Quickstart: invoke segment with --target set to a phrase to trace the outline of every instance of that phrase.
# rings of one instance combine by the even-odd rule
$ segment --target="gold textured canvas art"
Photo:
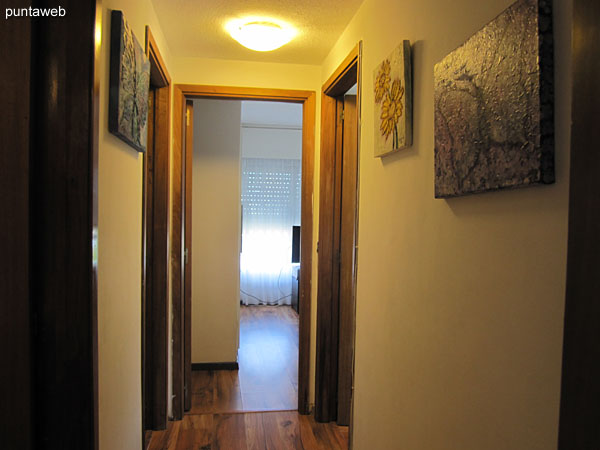
[[[405,40],[374,70],[375,125],[374,123],[375,139],[374,145],[375,151],[375,156],[379,157],[412,145],[412,87],[410,42]]]
[[[435,198],[447,198],[502,189],[512,189],[537,184],[550,184],[554,182],[554,128],[552,0],[518,0],[434,66],[435,179]]]

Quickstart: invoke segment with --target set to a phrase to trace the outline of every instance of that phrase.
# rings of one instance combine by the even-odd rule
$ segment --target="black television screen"
[[[300,263],[300,226],[293,226],[292,233],[292,263]]]

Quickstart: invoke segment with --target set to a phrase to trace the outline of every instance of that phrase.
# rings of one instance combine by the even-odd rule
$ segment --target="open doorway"
[[[198,120],[204,123],[215,115],[215,111],[201,120],[194,108],[195,100],[225,100],[221,104],[232,104],[231,100],[278,101],[302,105],[302,178],[300,191],[301,213],[300,226],[301,265],[308,275],[299,277],[298,288],[299,307],[298,328],[297,392],[295,396],[298,413],[309,414],[308,384],[309,372],[311,265],[313,248],[312,243],[312,204],[315,125],[315,92],[306,91],[186,85],[176,85],[174,92],[174,114],[173,197],[173,211],[181,210],[182,214],[173,214],[172,258],[173,314],[173,394],[186,402],[173,402],[173,419],[183,418],[184,409],[194,411],[193,393],[201,384],[192,378],[192,334],[194,326],[191,319],[194,314],[194,307],[187,293],[193,289],[205,289],[203,283],[193,275],[198,250],[195,244],[198,237],[191,238],[188,233],[195,225],[212,219],[215,208],[195,208],[188,204],[190,197],[195,201],[197,184],[215,174],[215,170],[200,174],[192,170],[194,163],[191,158],[194,141],[205,138],[198,133],[192,134],[190,125]],[[224,369],[237,367],[237,341],[233,353],[226,360],[201,362],[205,368]],[[230,222],[237,226],[237,277],[239,281],[239,269],[241,242],[241,189],[237,189],[237,224]],[[205,187],[202,192],[216,197],[220,188],[229,186],[229,182],[221,177]],[[209,233],[199,234],[204,242],[214,241],[214,237],[224,230],[220,227]],[[239,284],[232,283],[235,291],[234,301],[239,312],[240,298]],[[222,372],[222,384],[238,382]],[[241,105],[237,124],[241,134]],[[203,341],[218,343],[213,335]],[[228,410],[236,400],[228,399]],[[241,160],[236,173],[239,177]],[[237,327],[232,334],[238,336]],[[187,223],[191,216],[192,227]],[[241,139],[238,133],[238,148]],[[216,271],[214,278],[220,277]],[[186,275],[191,269],[192,275]],[[216,123],[211,129],[216,130]]]
[[[298,313],[299,309],[298,286],[300,267],[300,247],[302,156],[302,105],[295,103],[243,101],[241,105],[241,178],[242,238],[240,258],[240,305],[239,381],[243,407],[246,411],[296,410],[298,406]]]
[[[301,224],[302,105],[293,103],[208,99],[193,99],[189,125],[192,129],[191,248],[191,308],[191,414],[222,413],[277,410],[296,410],[298,406],[298,313],[291,308],[293,267],[297,271],[299,264],[292,264],[292,245],[293,227]]]

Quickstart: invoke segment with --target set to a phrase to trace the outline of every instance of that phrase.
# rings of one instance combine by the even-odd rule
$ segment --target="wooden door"
[[[597,418],[600,413],[600,193],[598,174],[600,170],[600,154],[597,149],[600,133],[598,123],[600,116],[600,64],[597,56],[600,52],[600,3],[596,0],[575,0],[573,11],[573,71],[572,122],[570,160],[569,224],[562,378],[558,448],[562,450],[578,450],[600,448],[600,435]]]
[[[337,424],[347,426],[350,422],[353,379],[355,304],[355,254],[356,232],[357,190],[358,149],[357,142],[358,133],[357,126],[357,95],[344,95],[343,100],[343,144],[341,176],[342,180],[341,195],[339,254],[340,254],[339,283],[339,328],[338,361],[338,379]]]
[[[172,327],[172,348],[173,368],[172,372],[173,406],[173,419],[178,420],[182,419],[185,411],[191,409],[191,255],[192,213],[191,206],[192,196],[191,192],[192,174],[193,136],[193,101],[185,99],[180,103],[181,98],[176,97],[177,107],[183,114],[184,119],[182,125],[183,138],[179,145],[174,146],[173,164],[173,210],[171,236],[172,241],[172,299],[173,305],[172,314],[173,318]]]
[[[29,359],[31,371],[12,385],[1,384],[9,390],[0,403],[10,405],[12,396],[24,394],[6,422],[3,414],[3,448],[12,448],[77,449],[98,449],[97,257],[97,204],[99,72],[99,45],[95,47],[95,37],[101,28],[102,10],[93,0],[65,0],[62,5],[69,13],[61,20],[32,20],[29,36],[26,30],[28,18],[7,20],[0,29],[3,60],[2,74],[19,74],[12,84],[2,84],[3,101],[19,98],[14,108],[9,103],[4,105],[3,127],[16,125],[8,134],[19,133],[17,138],[2,140],[3,151],[12,153],[2,157],[1,186],[12,185],[8,200],[15,196],[21,202],[12,210],[9,201],[2,195],[3,216],[0,223],[18,224],[27,208],[28,222],[6,238],[9,253],[1,253],[6,262],[15,265],[10,270],[25,270],[9,282],[24,283],[12,292],[16,296],[1,297],[0,303],[9,302],[11,316],[2,318],[11,321],[23,318],[29,306],[29,325],[17,331],[6,344],[22,349],[23,353],[3,352],[3,371],[22,370]],[[19,424],[27,414],[32,422]],[[12,260],[12,251],[20,248],[16,258]],[[15,433],[23,442],[11,440]],[[30,75],[26,73],[30,60],[32,65]],[[29,343],[23,334],[30,330]],[[29,135],[27,151],[23,146]],[[5,45],[14,46],[5,53]]]
[[[167,283],[168,265],[168,182],[169,160],[168,147],[161,145],[159,132],[161,117],[161,103],[165,103],[164,92],[154,87],[150,90],[149,103],[147,149],[144,158],[144,204],[145,208],[143,216],[144,225],[143,234],[144,238],[143,295],[143,349],[144,425],[145,429],[165,429],[167,420],[167,389],[168,297]]]
[[[24,17],[17,20],[6,20],[0,30],[0,49],[4,60],[1,72],[0,93],[5,111],[0,126],[2,149],[0,153],[0,202],[2,209],[0,216],[0,314],[0,349],[4,363],[0,375],[0,385],[3,389],[0,405],[0,421],[3,427],[2,445],[6,448],[18,448],[26,450],[34,448],[33,416],[34,412],[29,406],[33,401],[32,382],[33,359],[30,349],[33,333],[32,329],[29,281],[30,264],[30,223],[29,212],[30,190],[30,110],[31,94],[30,89],[31,43],[31,18]]]
[[[319,422],[329,422],[335,420],[337,415],[338,352],[339,260],[339,219],[341,179],[341,154],[342,120],[343,102],[326,95],[322,95],[322,122],[321,131],[322,135],[320,157],[320,189],[318,259],[318,285],[316,347],[315,412],[315,419]]]
[[[168,232],[169,220],[169,188],[170,155],[169,148],[170,78],[150,29],[146,26],[146,53],[150,62],[150,86],[148,116],[148,134],[147,147],[144,157],[144,185],[142,247],[142,347],[143,430],[156,430],[165,429],[167,424],[168,394],[168,300],[169,238]]]
[[[183,173],[184,180],[182,185],[184,200],[184,206],[183,210],[184,220],[184,230],[183,234],[184,238],[184,282],[183,291],[184,299],[183,303],[184,327],[184,370],[184,410],[188,412],[191,408],[191,319],[192,315],[191,306],[192,285],[191,280],[192,274],[191,270],[192,254],[192,174],[193,152],[193,101],[189,100],[186,103],[186,121],[185,144],[183,162],[184,166]]]
[[[359,84],[360,42],[324,85],[321,98],[322,116],[321,134],[319,240],[317,249],[319,258],[318,277],[315,407],[315,419],[320,422],[336,421],[340,424],[349,424],[351,419],[352,399],[355,309],[354,304],[357,194],[358,166],[358,98],[345,95],[351,87]]]
[[[143,430],[151,430],[152,426],[148,418],[151,414],[151,396],[149,391],[152,375],[150,367],[150,360],[145,354],[151,349],[150,340],[147,334],[149,329],[147,325],[148,315],[148,298],[151,293],[151,286],[152,278],[149,270],[152,266],[152,253],[151,249],[152,233],[151,221],[153,203],[150,198],[152,192],[153,178],[153,169],[154,113],[155,90],[151,89],[148,98],[148,128],[147,149],[143,158],[143,179],[142,234],[142,278],[141,282],[142,290],[141,296],[142,302],[142,424]]]

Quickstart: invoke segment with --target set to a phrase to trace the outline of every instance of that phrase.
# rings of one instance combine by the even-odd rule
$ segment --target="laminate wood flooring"
[[[239,371],[218,370],[192,372],[192,401],[191,414],[297,410],[298,342],[298,314],[289,306],[241,306],[240,311],[240,328]]]
[[[152,450],[216,450],[220,449],[243,450],[337,450],[348,449],[348,427],[341,427],[333,423],[323,424],[315,422],[313,416],[299,415],[297,410],[298,317],[292,307],[241,306],[240,321],[239,371],[216,370],[212,371],[193,371],[192,376],[192,407],[182,421],[169,422],[167,430],[152,432],[147,449]]]
[[[166,431],[153,431],[148,450],[307,450],[348,450],[348,427],[339,427],[335,423],[323,424],[315,422],[312,416],[299,415],[297,411],[220,414],[186,414],[182,421],[170,422]]]

